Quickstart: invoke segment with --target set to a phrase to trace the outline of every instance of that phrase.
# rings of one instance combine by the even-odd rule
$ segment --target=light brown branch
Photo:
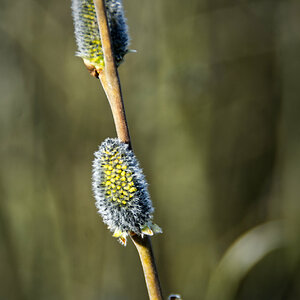
[[[101,40],[105,66],[103,71],[99,72],[99,77],[110,104],[114,120],[118,138],[123,142],[127,143],[131,149],[131,144],[129,132],[127,124],[124,106],[122,96],[120,83],[118,74],[113,54],[109,29],[107,19],[105,5],[105,0],[94,0]],[[162,300],[162,294],[156,267],[150,239],[149,236],[141,237],[132,233],[131,238],[136,247],[139,254],[143,269],[150,300]]]
[[[150,237],[146,236],[142,237],[132,233],[131,238],[137,249],[139,254],[142,265],[145,278],[148,291],[149,299],[152,300],[163,300],[162,292],[160,284],[156,267],[155,260],[152,249]]]
[[[104,0],[94,0],[97,17],[100,33],[105,66],[103,71],[99,73],[99,77],[108,99],[110,104],[118,137],[121,141],[130,145],[130,138],[129,131],[126,119],[120,83],[118,73],[114,59],[110,35],[106,14],[105,4]]]

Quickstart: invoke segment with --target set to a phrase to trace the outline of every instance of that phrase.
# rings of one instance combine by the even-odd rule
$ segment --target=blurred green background
[[[130,48],[138,50],[137,54],[128,54],[119,69],[133,146],[147,177],[155,209],[155,220],[165,232],[152,239],[164,294],[179,293],[186,299],[222,300],[237,299],[254,300],[300,299],[300,100],[300,3],[296,0],[227,1],[217,0],[123,0],[132,40]],[[75,300],[114,299],[133,300],[148,299],[137,252],[131,242],[126,248],[119,245],[97,215],[91,191],[91,164],[93,153],[105,138],[116,136],[109,107],[99,81],[89,75],[80,59],[74,56],[76,49],[69,1],[0,0],[0,300]]]

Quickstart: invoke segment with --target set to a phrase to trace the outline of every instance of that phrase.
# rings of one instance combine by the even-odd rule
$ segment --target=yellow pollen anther
[[[127,168],[126,164],[125,166],[124,164],[122,167],[123,170],[126,170]]]
[[[126,203],[127,202],[123,200],[122,203],[123,204],[125,205]]]
[[[111,171],[105,171],[106,176],[107,175],[110,175],[111,173]]]
[[[138,190],[134,187],[133,187],[129,189],[129,192],[132,193]]]
[[[125,177],[121,177],[121,181],[126,181],[126,178]]]
[[[129,182],[132,181],[132,177],[128,177],[127,179]]]
[[[116,165],[117,170],[118,169],[121,169],[121,165],[117,164],[119,165]]]
[[[113,170],[112,166],[109,165],[108,168],[108,170]]]
[[[119,191],[121,188],[121,186],[118,185],[117,188]]]
[[[111,184],[111,182],[110,181],[106,181],[105,185],[107,186]]]
[[[116,229],[113,235],[113,237],[116,237],[117,238],[121,236],[122,235],[122,231],[118,229]]]
[[[123,172],[119,169],[115,171],[118,173],[120,173]]]
[[[126,196],[129,194],[125,191],[123,191],[123,194]]]
[[[121,185],[122,187],[126,186],[126,183],[123,182]]]
[[[122,171],[121,174],[121,176],[125,176],[126,172],[125,174],[125,171]]]
[[[111,182],[113,182],[114,184],[115,180],[114,177],[113,179],[112,177]]]
[[[111,184],[111,188],[115,188],[115,184]]]
[[[125,191],[126,190],[129,190],[129,186],[124,186]]]

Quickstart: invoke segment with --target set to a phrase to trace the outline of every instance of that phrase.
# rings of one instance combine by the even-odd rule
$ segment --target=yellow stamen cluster
[[[126,205],[134,196],[137,189],[133,180],[132,172],[129,170],[127,165],[121,155],[118,151],[111,152],[105,151],[102,159],[103,163],[102,168],[103,166],[104,173],[103,180],[101,184],[104,189],[105,195],[107,200],[115,202],[122,206],[126,206]]]
[[[102,51],[102,47],[100,37],[96,15],[94,4],[92,0],[82,1],[82,10],[80,11],[81,15],[81,27],[79,28],[81,33],[80,37],[81,37],[79,45],[79,51],[78,55],[82,57],[100,69],[103,69],[104,64],[104,60]]]

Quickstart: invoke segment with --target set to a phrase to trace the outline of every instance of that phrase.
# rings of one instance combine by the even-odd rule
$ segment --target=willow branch
[[[94,0],[101,40],[104,59],[104,70],[98,74],[110,104],[118,137],[123,142],[127,143],[131,148],[131,142],[126,118],[124,105],[121,90],[120,82],[113,54],[112,47],[105,6],[105,0]],[[158,274],[156,268],[155,260],[152,249],[150,237],[146,236],[142,238],[132,232],[131,238],[138,251],[143,269],[148,292],[150,300],[163,300]]]
[[[104,58],[104,70],[99,73],[99,77],[108,99],[110,104],[118,137],[122,142],[129,144],[131,147],[129,131],[126,119],[125,111],[123,101],[119,77],[113,54],[112,46],[106,13],[105,4],[105,0],[94,0],[98,23],[100,32],[102,47]]]
[[[142,265],[145,278],[148,291],[149,299],[154,300],[163,300],[162,292],[159,280],[154,257],[151,244],[151,240],[149,236],[142,237],[132,233],[131,238],[138,251]]]

